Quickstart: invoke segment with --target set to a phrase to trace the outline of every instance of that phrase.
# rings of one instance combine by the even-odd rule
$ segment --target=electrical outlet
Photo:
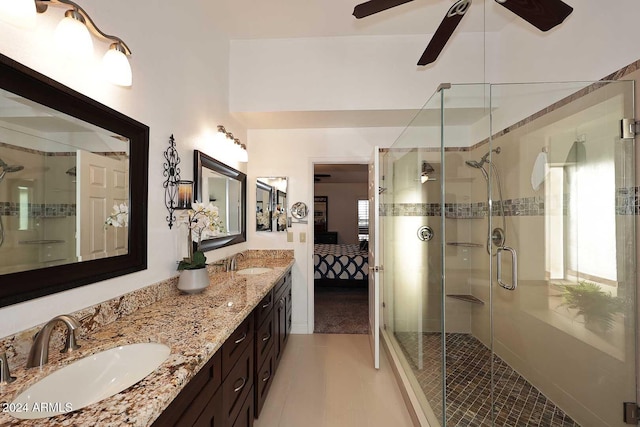
[[[287,242],[293,242],[294,238],[294,233],[292,231],[288,231],[287,234]]]
[[[307,242],[306,241],[306,232],[300,232],[299,239],[301,243]]]

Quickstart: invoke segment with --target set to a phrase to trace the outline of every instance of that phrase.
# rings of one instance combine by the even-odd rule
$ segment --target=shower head
[[[471,167],[476,168],[481,168],[482,166],[480,162],[472,160],[467,160],[469,161],[465,161],[465,165],[466,164]]]
[[[483,155],[480,161],[472,161],[474,160],[465,161],[466,164],[471,167],[481,169],[484,164],[485,163],[490,162],[489,157],[493,151],[495,154],[500,154],[502,148],[498,147],[496,148],[491,150]]]

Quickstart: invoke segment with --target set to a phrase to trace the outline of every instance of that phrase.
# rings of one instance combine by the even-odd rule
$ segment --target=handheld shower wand
[[[7,173],[12,173],[20,171],[25,168],[21,165],[9,165],[0,158],[0,185],[5,177]],[[4,226],[2,221],[2,217],[0,214],[0,248],[4,242],[5,236],[4,230]]]

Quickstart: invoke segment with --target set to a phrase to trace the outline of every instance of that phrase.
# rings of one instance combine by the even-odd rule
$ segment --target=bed
[[[368,280],[368,254],[367,250],[362,250],[358,244],[314,244],[314,279],[322,281],[332,280],[349,281],[364,281]]]

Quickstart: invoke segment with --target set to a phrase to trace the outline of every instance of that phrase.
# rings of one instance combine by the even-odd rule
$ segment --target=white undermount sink
[[[250,268],[245,268],[237,271],[236,273],[242,275],[253,275],[265,273],[269,271],[272,271],[272,268],[260,267],[252,267]]]
[[[138,343],[116,347],[82,358],[52,373],[25,390],[9,405],[10,415],[22,419],[33,419],[49,417],[77,410],[116,394],[137,383],[151,373],[167,359],[170,353],[170,348],[164,344],[154,343]]]

